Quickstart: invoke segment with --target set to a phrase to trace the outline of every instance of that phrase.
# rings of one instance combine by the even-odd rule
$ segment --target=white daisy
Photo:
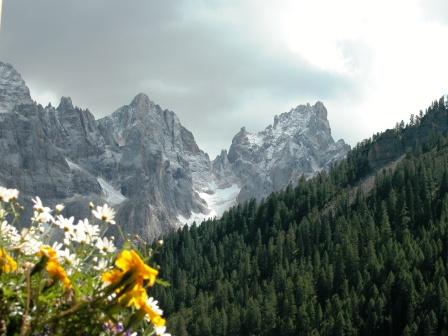
[[[55,207],[56,212],[60,213],[64,210],[65,206],[62,204],[57,204]]]
[[[34,204],[33,209],[38,212],[42,212],[51,213],[51,209],[49,207],[45,207],[42,202],[40,198],[37,195],[34,200],[33,198],[32,201]]]
[[[0,187],[0,201],[8,203],[9,202],[12,200],[16,200],[18,198],[19,192],[17,189],[9,189],[2,187]]]
[[[26,229],[22,229],[21,233],[20,234],[21,238],[19,244],[16,246],[26,255],[33,255],[37,253],[40,249],[40,248],[43,244],[41,240],[40,239],[40,235],[36,228],[32,227],[33,228]]]
[[[158,305],[158,301],[156,299],[155,301],[153,297],[150,297],[146,302],[148,306],[150,306],[153,311],[157,314],[161,316],[163,315],[163,312]]]
[[[64,237],[63,241],[64,245],[68,246],[70,245],[72,240],[74,237],[73,235],[67,232],[66,231]]]
[[[48,223],[54,221],[54,219],[50,212],[46,212],[34,211],[33,216],[31,219],[33,222],[42,223]]]
[[[79,221],[75,228],[74,240],[80,243],[93,244],[93,243],[97,237],[99,232],[99,227],[96,225],[90,225],[88,219],[84,219]]]
[[[60,257],[61,261],[65,261],[67,263],[76,268],[79,265],[80,261],[76,256],[76,254],[72,254],[68,248],[63,249],[65,250],[59,250],[58,255]]]
[[[74,231],[75,227],[73,224],[74,221],[74,217],[73,216],[67,219],[61,215],[59,215],[56,220],[55,223],[57,226],[67,234],[71,235],[72,236],[74,235]]]
[[[106,222],[110,224],[116,224],[115,219],[114,221],[115,214],[115,210],[111,208],[106,204],[105,203],[102,207],[97,205],[96,210],[92,210],[92,214],[98,219],[102,221]]]
[[[93,268],[98,271],[104,271],[108,266],[108,262],[106,259],[102,258],[95,257],[94,256],[93,261],[95,264]]]
[[[4,221],[0,223],[0,236],[2,239],[6,239],[8,241],[12,244],[17,244],[20,240],[20,236],[16,228],[8,223],[7,221]]]
[[[78,225],[82,225],[83,228],[87,236],[93,241],[98,236],[99,232],[99,226],[97,225],[91,225],[88,220],[87,218],[83,220],[85,221],[79,221]]]
[[[105,254],[112,253],[116,251],[116,248],[114,244],[112,239],[108,239],[107,237],[102,237],[104,238],[98,238],[95,245],[100,252],[101,254]]]
[[[156,335],[161,336],[171,336],[171,334],[167,333],[166,332],[166,326],[161,326],[159,327],[155,327],[154,330],[155,328]]]
[[[59,256],[61,250],[63,246],[63,244],[56,242],[55,241],[52,245],[53,250],[55,251],[58,256]]]

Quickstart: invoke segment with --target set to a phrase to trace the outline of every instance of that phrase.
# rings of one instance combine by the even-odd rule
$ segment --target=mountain
[[[211,172],[206,172],[202,170],[200,174],[195,174],[194,186],[200,197],[207,202],[206,213],[192,213],[190,217],[179,217],[180,221],[186,223],[200,222],[206,218],[220,217],[230,206],[253,198],[260,200],[275,191],[283,189],[290,184],[294,184],[303,176],[308,178],[323,170],[327,170],[336,162],[344,158],[351,147],[342,140],[335,142],[332,137],[325,106],[320,101],[313,105],[300,105],[288,112],[275,117],[273,125],[269,125],[265,130],[255,133],[249,133],[244,126],[234,137],[229,151],[223,150],[211,163]]]
[[[22,104],[32,104],[32,101],[29,90],[26,86],[25,83],[18,72],[9,64],[1,63],[0,66],[0,113],[6,112],[12,109],[15,105]]]
[[[196,144],[193,134],[183,126],[174,112],[162,108],[140,92],[131,102],[98,121],[89,110],[76,107],[69,97],[62,97],[58,107],[50,105],[44,107],[32,101],[29,90],[21,76],[11,65],[0,62],[0,153],[3,159],[0,163],[0,184],[21,189],[24,204],[37,194],[50,204],[61,202],[67,204],[66,215],[75,214],[81,216],[88,213],[87,201],[98,203],[107,202],[116,208],[119,223],[123,223],[126,231],[151,239],[179,227],[208,218],[219,217],[232,205],[251,198],[260,199],[297,181],[301,176],[310,177],[344,157],[349,148],[343,141],[333,142],[325,108],[320,101],[313,106],[302,105],[275,118],[274,124],[255,134],[251,134],[243,128],[234,138],[228,152],[224,151],[213,161]]]
[[[320,101],[313,105],[300,105],[288,112],[275,117],[273,125],[269,125],[265,130],[257,133],[250,133],[243,127],[239,133],[234,137],[228,153],[224,151],[214,162],[215,173],[219,176],[230,176],[232,180],[236,180],[241,189],[238,198],[239,202],[255,198],[259,200],[278,190],[284,189],[287,185],[296,183],[302,176],[309,177],[324,169],[328,169],[334,163],[344,157],[350,148],[343,140],[334,142],[327,116],[327,110]]]
[[[259,202],[252,200],[233,207],[219,219],[210,220],[200,226],[185,227],[164,237],[164,247],[156,257],[161,269],[161,276],[172,286],[157,289],[155,294],[164,306],[170,329],[176,336],[218,335],[447,335],[448,329],[448,102],[442,98],[416,117],[412,116],[409,125],[402,123],[360,143],[328,171],[324,171],[309,179],[301,178],[296,185],[274,193]]]

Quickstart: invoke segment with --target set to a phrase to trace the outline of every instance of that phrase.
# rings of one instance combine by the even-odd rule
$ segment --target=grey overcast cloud
[[[45,106],[49,102],[57,105],[60,96],[71,96],[75,105],[90,109],[98,119],[127,103],[139,92],[144,92],[155,102],[165,108],[175,111],[184,125],[193,132],[200,147],[209,153],[212,158],[223,148],[228,148],[235,133],[244,125],[251,131],[259,131],[272,122],[274,115],[287,111],[297,105],[320,100],[327,106],[334,137],[343,138],[352,145],[375,132],[390,127],[429,105],[431,101],[447,93],[448,65],[448,0],[278,0],[274,1],[252,0],[174,0],[164,1],[142,0],[4,0],[0,34],[0,60],[13,64],[27,81],[34,99]]]

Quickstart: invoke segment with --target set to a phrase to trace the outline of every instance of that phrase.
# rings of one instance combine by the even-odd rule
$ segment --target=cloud
[[[433,21],[437,21],[441,23],[442,24],[448,24],[448,2],[444,0],[426,0],[423,9],[423,14],[428,20]]]
[[[42,89],[30,82],[27,82],[27,86],[29,87],[32,99],[38,103],[44,106],[48,105],[49,103],[53,105],[54,106],[58,106],[60,99],[60,95],[59,95],[53,91],[46,89]]]
[[[275,2],[263,0],[175,0],[171,1],[135,0],[131,3],[115,0],[77,1],[73,0],[5,1],[3,25],[0,37],[0,58],[15,65],[30,84],[36,100],[54,100],[57,95],[71,95],[75,104],[89,108],[98,118],[129,102],[137,92],[145,92],[157,103],[176,112],[182,121],[195,135],[200,146],[212,155],[229,146],[233,135],[244,125],[251,130],[260,130],[273,121],[274,115],[288,110],[298,104],[320,100],[326,103],[335,136],[345,138],[354,143],[418,111],[447,90],[443,78],[447,78],[445,40],[447,34],[445,2],[441,0],[360,1],[356,0],[279,0]]]
[[[2,14],[3,0],[0,0],[0,29],[1,31],[1,26]]]

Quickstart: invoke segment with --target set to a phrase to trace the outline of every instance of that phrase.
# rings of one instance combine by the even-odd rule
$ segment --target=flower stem
[[[29,266],[28,268],[27,266],[25,274],[26,278],[26,304],[25,311],[23,315],[22,324],[20,334],[20,336],[25,336],[29,334],[30,330],[30,320],[29,313],[31,298],[31,278],[30,274],[31,270]]]

